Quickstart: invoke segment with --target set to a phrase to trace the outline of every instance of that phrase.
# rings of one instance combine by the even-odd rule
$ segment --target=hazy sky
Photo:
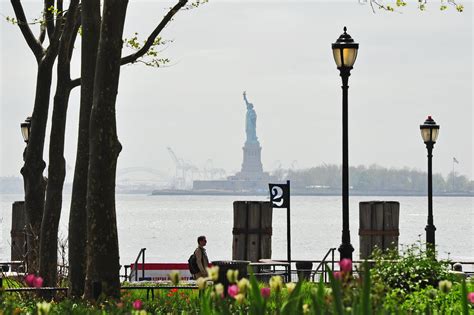
[[[341,164],[341,81],[332,56],[331,45],[347,26],[348,32],[360,45],[359,54],[349,81],[349,152],[351,166],[377,164],[387,167],[426,169],[426,151],[418,127],[430,114],[440,126],[440,136],[434,150],[433,170],[445,174],[451,172],[453,156],[459,161],[454,170],[472,178],[473,150],[472,80],[473,64],[472,2],[464,1],[465,13],[459,13],[452,9],[440,13],[438,1],[431,1],[426,12],[417,11],[415,1],[399,13],[373,12],[369,5],[362,5],[357,1],[226,1],[212,0],[201,8],[180,12],[162,34],[165,39],[173,40],[161,54],[171,60],[171,65],[161,69],[149,68],[140,64],[122,67],[117,105],[118,133],[123,149],[118,162],[118,168],[143,166],[174,173],[174,164],[165,147],[170,146],[179,157],[201,167],[211,158],[215,167],[224,168],[230,173],[240,170],[245,133],[244,127],[246,108],[241,94],[245,90],[257,113],[257,135],[263,148],[262,159],[265,170],[270,171],[278,166],[303,168],[328,163]],[[0,176],[19,175],[24,146],[18,125],[32,112],[36,71],[35,59],[23,39],[17,27],[1,21],[1,77]],[[132,1],[127,14],[125,36],[129,37],[136,31],[145,39],[174,1]],[[72,93],[68,114],[66,153],[67,164],[73,168],[76,148],[79,90]],[[39,10],[37,2],[26,2],[25,9],[29,18],[36,17]],[[1,0],[0,13],[4,16],[13,16],[9,1]],[[76,42],[74,77],[78,77],[80,44]]]

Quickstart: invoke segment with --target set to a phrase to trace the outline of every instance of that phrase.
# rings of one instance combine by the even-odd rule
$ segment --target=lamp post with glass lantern
[[[435,234],[436,228],[434,225],[433,217],[432,186],[432,151],[437,139],[439,132],[439,127],[430,115],[428,117],[422,125],[420,125],[420,129],[422,138],[426,146],[428,153],[427,157],[428,159],[428,217],[427,224],[425,228],[426,234],[426,243],[431,246],[434,251],[435,245]]]
[[[21,130],[22,135],[25,142],[26,143],[28,143],[31,130],[31,117],[27,117],[24,122],[23,122],[20,124]]]
[[[333,55],[342,80],[342,123],[343,127],[342,134],[342,143],[343,145],[342,150],[343,154],[342,165],[342,205],[343,219],[342,242],[338,249],[341,259],[346,258],[352,259],[352,253],[354,249],[351,244],[350,240],[349,219],[349,188],[348,143],[348,80],[357,56],[359,44],[354,42],[351,36],[346,32],[348,28],[344,27],[344,33],[338,38],[336,42],[332,44]]]
[[[20,125],[22,136],[26,144],[23,155],[23,160],[25,160],[27,147],[29,139],[31,132],[31,117],[27,117],[24,122],[23,121]]]
[[[17,201],[13,203],[13,208],[17,213],[12,217],[16,219],[24,222],[23,228],[20,230],[20,234],[16,236],[18,243],[19,244],[23,243],[23,246],[16,245],[17,248],[15,250],[16,254],[26,260],[24,261],[29,261],[31,255],[28,252],[28,238],[26,220],[26,209],[24,201],[17,202]],[[23,138],[26,145],[24,149],[23,156],[23,162],[26,158],[27,148],[31,133],[31,118],[29,115],[25,120],[25,121],[20,123],[21,133]],[[24,174],[24,166],[19,173]],[[13,250],[12,248],[12,260],[13,258]],[[18,226],[18,224],[16,223],[13,225]],[[17,204],[17,206],[14,205]]]

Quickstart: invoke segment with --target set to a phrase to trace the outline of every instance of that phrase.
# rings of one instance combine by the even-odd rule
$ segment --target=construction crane
[[[214,168],[212,159],[207,159],[206,163],[203,170],[204,178],[207,179],[221,179],[225,178],[226,172],[224,169],[220,168]]]
[[[174,163],[176,168],[174,184],[174,188],[179,189],[185,189],[190,187],[194,178],[194,173],[199,169],[190,163],[183,160],[182,158],[178,158],[174,151],[170,147],[166,147]]]

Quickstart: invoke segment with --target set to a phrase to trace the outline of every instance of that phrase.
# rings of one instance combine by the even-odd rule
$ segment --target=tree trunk
[[[76,37],[78,26],[77,20],[78,18],[77,12],[78,0],[72,0],[69,7],[63,33],[61,39],[58,57],[57,75],[58,75],[53,111],[50,139],[49,156],[48,179],[45,207],[43,215],[41,227],[40,248],[40,261],[39,272],[44,280],[44,286],[56,286],[57,282],[57,262],[58,240],[58,229],[62,205],[62,194],[65,175],[64,143],[67,112],[68,103],[71,90],[70,67],[70,61],[71,47]]]
[[[115,106],[120,73],[120,65],[123,29],[128,1],[124,0],[105,0],[104,5],[96,67],[92,110],[90,124],[90,154],[88,178],[87,205],[87,268],[85,294],[87,298],[96,299],[100,293],[110,297],[120,297],[119,271],[120,267],[115,204],[115,183],[117,159],[122,147],[117,139]]]
[[[62,86],[58,78],[58,83],[57,92],[54,99],[54,104],[50,142],[49,156],[48,179],[45,207],[41,226],[40,249],[40,263],[39,274],[44,278],[44,286],[56,286],[57,274],[57,254],[58,228],[60,217],[62,202],[62,193],[65,175],[65,160],[63,156],[64,148],[64,137],[67,107],[70,92],[70,88]]]
[[[81,44],[81,94],[78,139],[74,177],[72,190],[71,205],[69,221],[69,292],[69,296],[74,297],[81,297],[84,292],[84,288],[86,269],[86,238],[87,240],[86,217],[87,177],[89,162],[89,127],[90,117],[93,99],[94,79],[100,30],[100,0],[93,0],[91,1],[82,1],[81,10],[82,39]]]
[[[26,224],[27,240],[27,273],[38,273],[39,261],[38,257],[39,253],[39,241],[41,224],[44,208],[46,183],[43,174],[45,163],[43,160],[43,151],[50,96],[53,63],[41,60],[38,66],[35,101],[32,117],[30,138],[27,147],[25,158],[25,163],[21,171],[24,179],[25,197]]]
[[[63,27],[63,12],[58,13],[55,20],[50,12],[51,3],[47,0],[44,1],[44,8],[45,16],[50,16],[45,21],[45,27],[41,28],[39,39],[35,38],[30,28],[20,0],[10,0],[18,22],[17,24],[26,42],[34,54],[37,61],[38,67],[34,105],[31,122],[31,130],[29,140],[24,157],[24,165],[21,170],[24,179],[27,243],[27,273],[37,273],[39,266],[39,241],[41,224],[44,206],[46,181],[43,177],[43,173],[45,166],[43,159],[44,141],[48,114],[53,65],[58,53],[59,43]],[[44,28],[48,28],[49,47],[45,50],[41,44],[44,38]]]

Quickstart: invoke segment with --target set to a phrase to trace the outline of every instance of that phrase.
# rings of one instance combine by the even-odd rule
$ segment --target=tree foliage
[[[359,0],[359,2],[364,3],[370,2],[369,3],[374,13],[376,9],[379,9],[393,12],[398,11],[402,8],[409,5],[409,2],[402,0],[389,1],[379,0]],[[453,0],[439,0],[439,10],[443,11],[448,9],[449,7],[454,8],[458,12],[464,12],[464,5],[460,4]],[[435,3],[428,3],[428,0],[418,0],[416,3],[417,7],[420,11],[424,11],[428,9],[429,5],[435,6]]]
[[[427,189],[427,176],[426,172],[407,168],[398,169],[392,168],[386,168],[376,165],[372,165],[368,167],[364,166],[350,167],[349,183],[351,190],[362,191],[367,191],[407,193],[424,193]],[[284,180],[288,179],[292,181],[292,186],[297,189],[341,189],[341,166],[332,164],[325,164],[320,166],[299,170],[286,170],[279,169],[275,174],[278,180]],[[474,181],[469,181],[466,176],[450,173],[446,179],[440,174],[433,174],[433,191],[439,193],[460,192],[465,193],[474,191]]]

